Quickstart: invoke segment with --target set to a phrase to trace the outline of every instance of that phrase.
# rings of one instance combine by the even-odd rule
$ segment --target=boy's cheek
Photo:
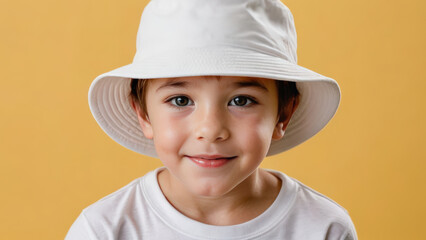
[[[249,121],[237,123],[233,124],[231,132],[234,137],[239,143],[239,145],[247,146],[247,148],[258,148],[263,147],[270,144],[270,142],[273,130],[273,126],[270,124],[268,124],[260,118],[254,118]]]
[[[178,125],[177,123],[172,121],[168,121],[163,119],[164,120],[159,120],[155,123],[154,128],[154,135],[159,137],[157,138],[162,139],[167,139],[172,140],[177,138],[181,133],[182,128],[181,130],[179,127],[179,123]]]
[[[254,149],[256,149],[256,153],[258,151],[263,151],[268,147],[270,143],[270,139],[268,138],[269,134],[265,134],[265,132],[261,130],[263,129],[262,128],[256,129],[252,129],[252,131],[247,131],[246,133],[242,134],[237,138],[241,141],[239,145],[249,150]]]
[[[232,126],[230,126],[234,131],[240,134],[245,133],[249,133],[253,135],[253,137],[259,138],[260,137],[267,135],[272,135],[273,130],[275,126],[275,123],[273,118],[271,117],[267,117],[266,113],[264,114],[258,114],[250,116],[248,116],[239,119],[237,118],[232,122]]]
[[[186,127],[185,125],[178,121],[174,121],[166,117],[162,118],[156,119],[153,126],[154,134],[154,141],[155,145],[163,145],[160,147],[166,147],[173,148],[174,145],[180,145],[183,138],[185,137]]]

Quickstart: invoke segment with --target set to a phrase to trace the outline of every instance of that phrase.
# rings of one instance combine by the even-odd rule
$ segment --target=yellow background
[[[77,0],[73,1],[41,0],[36,1],[2,1],[0,12],[0,65],[1,69],[0,106],[0,239],[63,239],[69,228],[83,208],[162,164],[157,160],[139,155],[118,145],[101,130],[91,115],[87,101],[87,94],[90,83],[98,75],[131,62],[135,51],[136,34],[142,10],[148,1]],[[425,113],[426,93],[425,72],[426,54],[426,2],[422,0],[392,1],[378,0],[340,1],[328,0],[284,1],[293,12],[298,34],[298,64],[338,80],[342,91],[342,100],[338,112],[326,128],[307,142],[283,154],[265,160],[262,167],[278,169],[332,198],[348,210],[354,222],[360,239],[424,239],[426,193],[425,188],[426,178]]]

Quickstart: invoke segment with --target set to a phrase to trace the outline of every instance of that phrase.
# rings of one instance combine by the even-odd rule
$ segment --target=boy
[[[287,7],[277,0],[152,0],[146,7],[143,13],[137,39],[137,51],[133,63],[98,76],[92,84],[89,93],[89,104],[95,118],[105,132],[120,144],[139,153],[159,158],[165,166],[153,171],[84,209],[69,231],[66,239],[347,239],[357,239],[355,229],[346,210],[333,201],[278,171],[260,169],[259,165],[265,157],[285,151],[308,139],[322,129],[335,113],[340,99],[339,87],[334,80],[296,65],[296,35],[292,16]]]

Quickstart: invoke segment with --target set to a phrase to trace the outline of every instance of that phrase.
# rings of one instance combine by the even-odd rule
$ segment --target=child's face
[[[159,79],[149,80],[146,96],[146,103],[148,118],[138,117],[145,136],[154,140],[155,148],[160,159],[170,172],[173,179],[178,184],[195,195],[204,196],[221,196],[229,192],[249,177],[257,168],[266,155],[272,139],[280,139],[283,135],[284,128],[282,123],[277,123],[278,117],[278,99],[276,86],[273,80],[260,78],[236,77],[224,76],[220,79],[211,76],[207,77],[200,76],[196,77],[183,77],[172,79]]]

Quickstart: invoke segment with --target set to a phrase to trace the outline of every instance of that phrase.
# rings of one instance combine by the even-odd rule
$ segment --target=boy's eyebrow
[[[166,82],[156,89],[156,93],[157,92],[161,89],[163,88],[174,87],[178,87],[178,88],[180,87],[185,88],[188,84],[188,82],[184,81],[173,81],[177,78],[172,78],[170,79]]]
[[[237,87],[254,87],[260,89],[264,91],[269,92],[269,91],[265,86],[264,84],[254,79],[252,79],[248,81],[235,82],[234,85]]]
[[[254,87],[262,90],[263,91],[269,92],[269,91],[265,86],[264,84],[260,82],[255,79],[250,79],[252,80],[235,82],[232,84],[236,87]],[[171,87],[181,88],[185,88],[187,87],[189,83],[186,81],[173,81],[177,78],[172,78],[168,81],[166,82],[156,89],[156,93],[157,92],[161,89]]]

